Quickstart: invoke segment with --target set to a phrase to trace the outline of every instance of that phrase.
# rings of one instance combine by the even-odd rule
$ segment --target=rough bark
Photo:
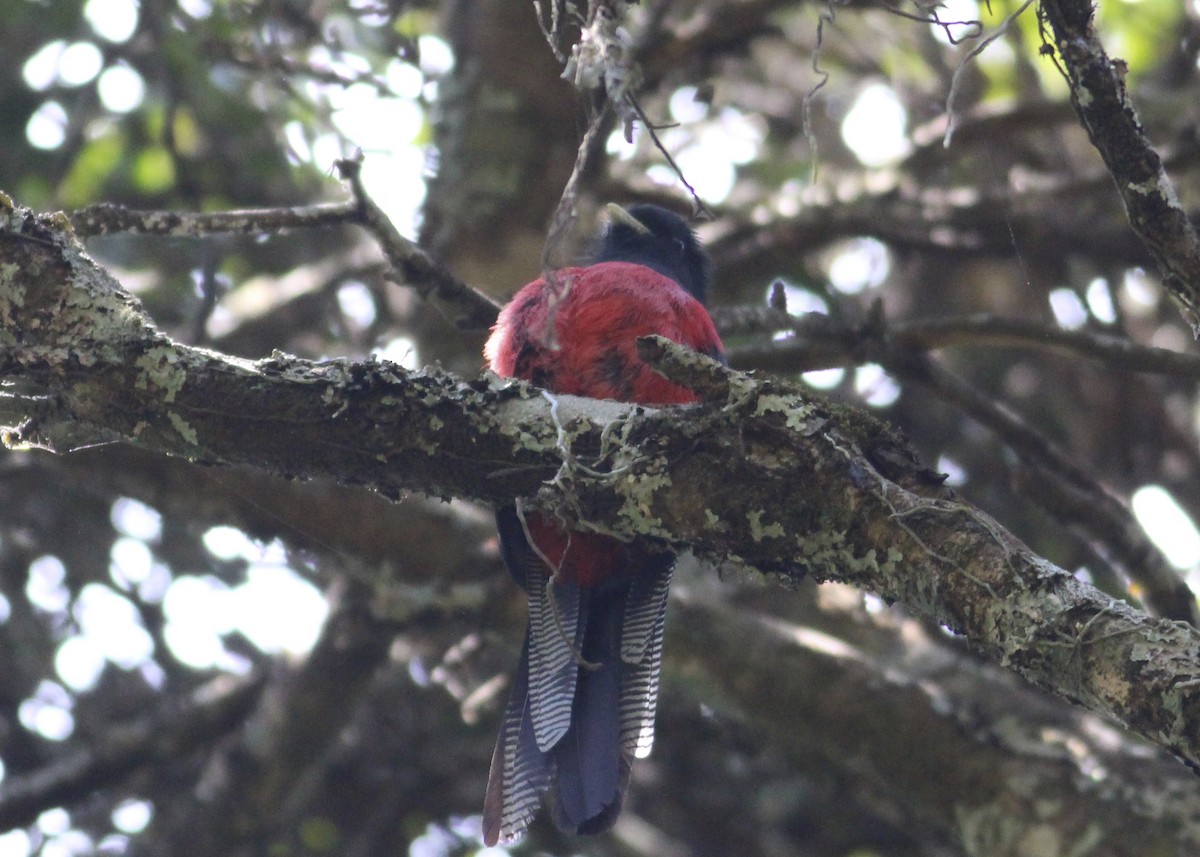
[[[1166,285],[1195,336],[1200,336],[1200,240],[1165,171],[1161,157],[1151,145],[1125,84],[1125,62],[1109,58],[1093,27],[1094,5],[1088,0],[1046,0],[1041,5],[1070,86],[1072,104],[1113,177],[1131,225],[1153,257]]]
[[[405,372],[390,364],[304,361],[281,355],[253,363],[179,345],[156,331],[133,299],[81,251],[62,216],[40,218],[7,205],[0,219],[0,372],[12,385],[4,408],[10,445],[30,444],[62,453],[96,443],[119,442],[215,464],[243,464],[294,477],[332,476],[392,496],[409,489],[500,504],[525,496],[577,526],[628,538],[651,538],[716,559],[732,558],[788,582],[806,574],[853,584],[896,600],[966,636],[972,644],[1035,683],[1128,726],[1192,764],[1200,763],[1200,742],[1191,727],[1200,717],[1200,631],[1182,624],[1156,620],[1106,596],[1033,553],[986,515],[946,490],[889,429],[854,410],[826,405],[791,386],[726,370],[711,361],[648,341],[644,354],[668,375],[705,393],[703,406],[662,410],[548,395],[522,384],[486,377],[464,381],[439,371]]]

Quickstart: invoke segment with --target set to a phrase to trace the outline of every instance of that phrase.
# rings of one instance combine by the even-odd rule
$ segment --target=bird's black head
[[[639,264],[652,269],[676,281],[700,302],[705,304],[711,280],[710,263],[694,232],[682,218],[672,212],[653,204],[637,204],[626,209],[611,203],[607,208],[610,216],[609,222],[598,241],[590,262],[622,261]]]

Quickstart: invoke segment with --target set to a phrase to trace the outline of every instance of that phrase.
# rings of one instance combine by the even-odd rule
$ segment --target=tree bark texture
[[[786,583],[807,575],[870,589],[966,636],[974,646],[1027,678],[1160,744],[1190,764],[1200,764],[1200,632],[1184,624],[1155,620],[1101,593],[1033,553],[985,514],[954,496],[887,427],[853,409],[827,405],[789,385],[734,372],[660,341],[645,341],[643,355],[669,376],[704,393],[704,405],[660,410],[546,394],[526,385],[487,376],[465,381],[434,369],[407,372],[389,363],[308,362],[280,354],[252,363],[177,344],[157,331],[131,296],[81,251],[63,216],[36,217],[5,202],[0,219],[0,372],[10,385],[3,408],[9,445],[33,445],[61,453],[115,441],[212,464],[242,464],[297,478],[331,477],[394,497],[407,490],[498,504],[524,496],[575,526],[627,538],[650,538],[718,561],[730,558]]]

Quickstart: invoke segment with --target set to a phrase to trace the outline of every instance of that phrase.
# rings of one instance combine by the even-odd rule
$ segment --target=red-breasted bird
[[[566,833],[589,834],[610,829],[620,812],[634,757],[646,757],[653,741],[665,611],[675,555],[602,535],[564,530],[552,517],[506,508],[497,513],[502,558],[529,598],[529,626],[491,766],[483,813],[484,842],[513,841],[525,831],[547,791],[553,791],[554,820]],[[522,378],[551,392],[655,405],[695,402],[694,393],[659,376],[636,356],[636,338],[656,333],[723,361],[725,351],[704,305],[710,280],[708,260],[689,226],[675,214],[651,204],[625,208],[609,205],[610,220],[586,265],[559,270],[522,288],[500,314],[484,352],[490,368],[500,376]]]

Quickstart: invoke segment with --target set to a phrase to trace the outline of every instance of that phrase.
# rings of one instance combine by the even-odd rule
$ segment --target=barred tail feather
[[[579,586],[570,580],[561,580],[551,585],[548,571],[543,560],[530,545],[515,507],[507,507],[498,511],[496,516],[503,557],[510,572],[529,597],[529,629],[528,642],[530,682],[528,701],[534,734],[539,748],[545,752],[558,743],[570,725],[571,709],[579,670],[575,657],[582,635]]]
[[[620,721],[622,750],[636,758],[643,758],[649,755],[653,744],[666,609],[675,560],[673,555],[665,554],[651,558],[631,583],[626,603],[621,642],[621,658]]]
[[[513,683],[510,698],[493,755],[484,804],[483,825],[484,842],[489,846],[512,842],[520,837],[538,810],[542,797],[552,782],[552,766],[550,757],[538,749],[528,709],[529,681],[529,637],[528,632]]]
[[[550,586],[544,576],[540,581],[532,581],[529,589],[530,715],[538,748],[546,752],[559,742],[570,726],[579,670],[575,657],[575,650],[579,645],[583,629],[580,619],[580,591],[578,585],[565,581]]]
[[[611,828],[620,813],[634,758],[647,756],[653,743],[665,614],[675,557],[666,554],[641,557],[635,564],[615,568],[606,583],[584,587],[569,579],[550,584],[543,561],[529,545],[514,509],[497,513],[503,557],[513,575],[529,595],[530,619],[524,646],[494,754],[484,806],[483,832],[485,844],[509,843],[520,837],[535,815],[544,794],[554,788],[554,820],[561,829],[572,834],[594,834]],[[597,667],[580,666],[576,654]]]

